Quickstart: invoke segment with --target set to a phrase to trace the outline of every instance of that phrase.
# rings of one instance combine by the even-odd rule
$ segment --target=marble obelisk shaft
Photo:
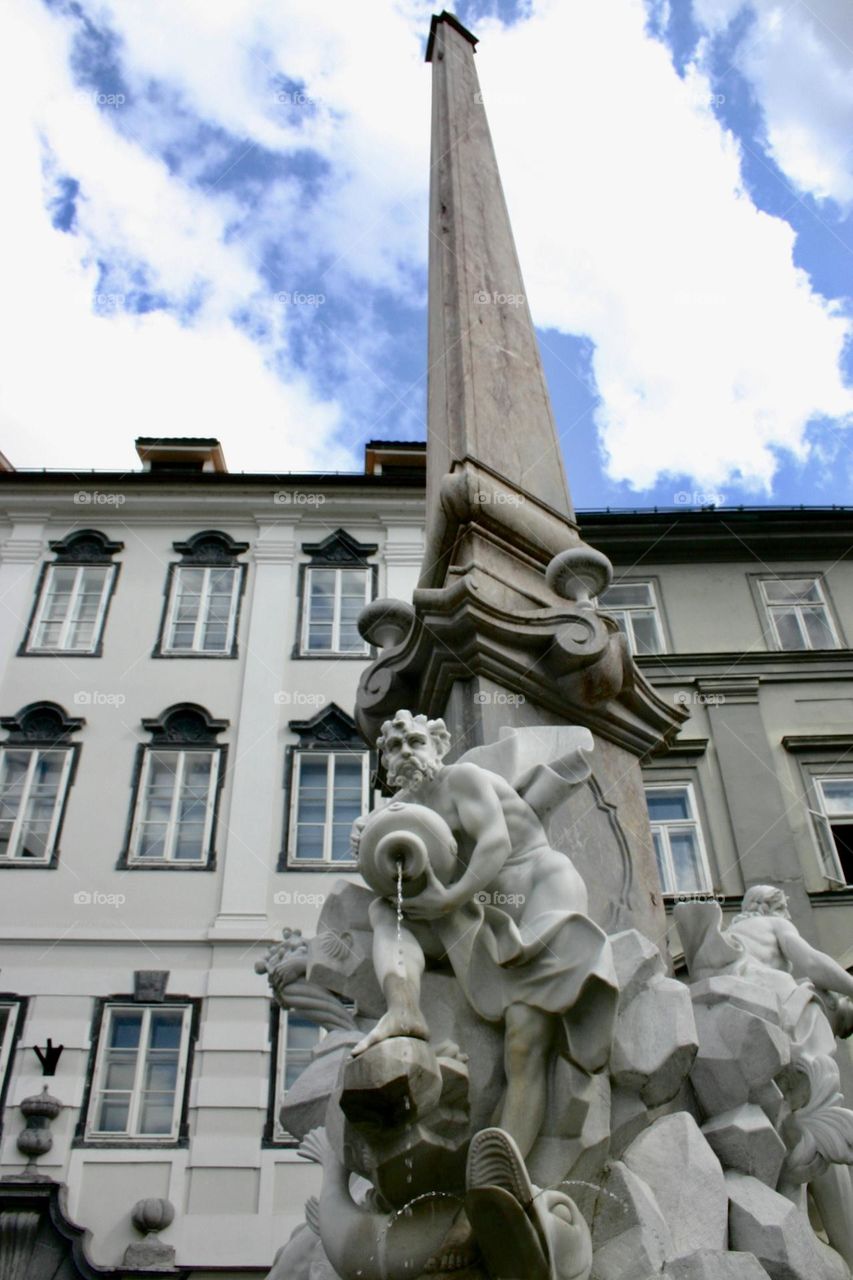
[[[474,61],[474,38],[447,14],[433,22],[427,58],[432,64],[433,90],[431,160],[429,271],[429,354],[427,512],[436,510],[439,486],[455,460],[474,457],[571,520],[573,515],[556,429]]]

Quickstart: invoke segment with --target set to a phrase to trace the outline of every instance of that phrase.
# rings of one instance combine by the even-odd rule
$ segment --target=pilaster
[[[262,936],[266,932],[269,879],[276,862],[282,800],[280,753],[278,749],[280,708],[289,636],[293,621],[297,513],[290,519],[257,517],[258,535],[251,552],[253,568],[247,624],[242,640],[243,678],[237,736],[232,746],[229,763],[232,801],[223,840],[224,853],[220,905],[212,933],[240,930]]]

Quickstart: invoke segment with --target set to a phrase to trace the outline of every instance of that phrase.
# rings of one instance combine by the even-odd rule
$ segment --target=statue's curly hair
[[[384,751],[387,739],[392,729],[405,730],[415,726],[426,731],[433,743],[439,758],[444,758],[451,745],[450,734],[443,719],[429,719],[423,714],[416,715],[405,709],[396,712],[393,718],[384,722],[376,742],[376,746],[380,753]]]
[[[777,886],[762,884],[750,886],[746,892],[742,901],[741,912],[738,917],[773,914],[775,908],[782,907],[787,910],[787,898],[783,890]]]

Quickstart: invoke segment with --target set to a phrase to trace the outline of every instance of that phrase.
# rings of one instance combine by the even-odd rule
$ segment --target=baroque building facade
[[[15,1179],[28,1162],[18,1145],[29,1099],[46,1087],[63,1104],[35,1170],[67,1186],[67,1216],[90,1230],[89,1256],[96,1267],[117,1268],[138,1234],[130,1215],[140,1199],[167,1199],[176,1211],[161,1240],[175,1249],[175,1266],[194,1275],[265,1272],[317,1186],[317,1169],[302,1160],[277,1117],[286,1090],[321,1044],[316,1027],[271,1005],[265,976],[253,967],[285,926],[310,933],[330,884],[352,871],[350,824],[376,798],[376,764],[352,721],[357,680],[372,656],[354,624],[363,605],[376,597],[411,598],[424,553],[424,446],[376,441],[367,446],[363,475],[229,475],[215,439],[138,440],[141,469],[129,474],[2,471],[0,773],[0,1176]],[[730,914],[750,883],[782,884],[801,932],[846,967],[853,965],[853,566],[853,516],[848,510],[684,510],[579,513],[581,533],[613,561],[615,581],[599,601],[615,617],[644,674],[661,694],[692,712],[671,751],[643,763],[647,799],[664,902],[715,895]],[[668,940],[678,969],[680,942],[672,926]]]

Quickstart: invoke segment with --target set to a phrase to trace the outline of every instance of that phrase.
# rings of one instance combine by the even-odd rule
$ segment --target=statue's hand
[[[461,905],[458,895],[441,884],[429,865],[426,870],[427,886],[417,895],[404,901],[404,914],[410,918],[428,920],[437,919],[454,911]]]
[[[350,836],[350,844],[353,855],[357,860],[362,835],[367,818],[367,815],[362,815],[355,820],[351,829]]]
[[[280,998],[285,989],[293,982],[305,977],[307,966],[306,955],[291,956],[276,964],[268,970],[270,985],[276,995]]]

